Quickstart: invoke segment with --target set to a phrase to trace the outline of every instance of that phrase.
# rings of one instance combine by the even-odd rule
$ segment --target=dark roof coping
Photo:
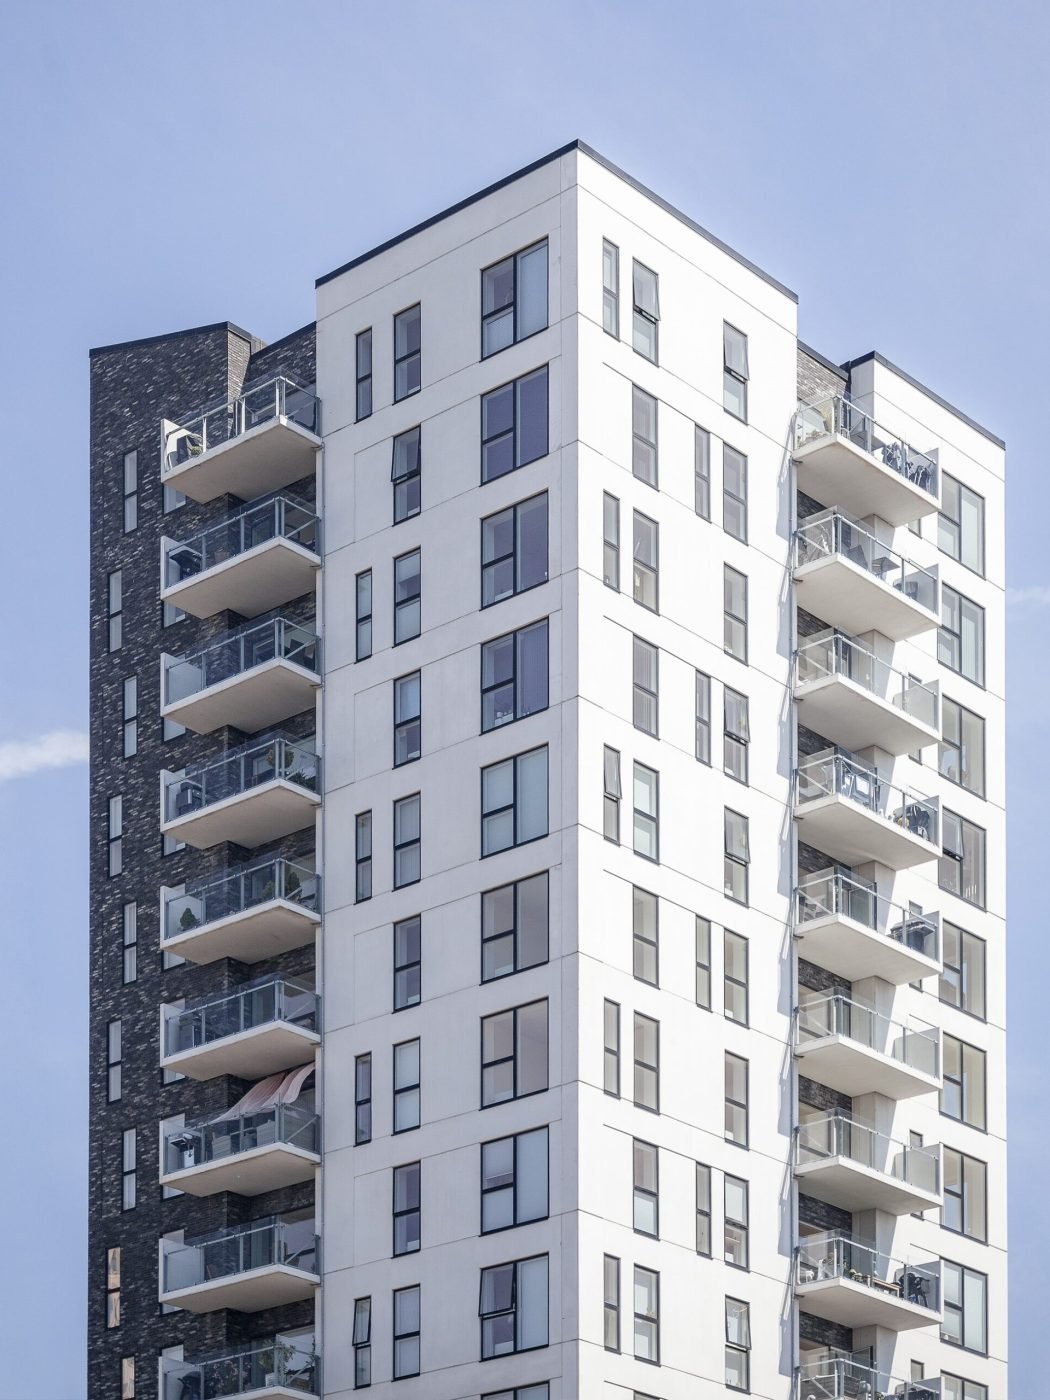
[[[229,321],[220,322],[157,335],[91,348],[88,356],[93,356],[202,334],[222,329],[232,333],[247,341],[251,345],[253,353],[265,347],[263,342],[249,332]]]
[[[316,321],[311,321],[298,329],[285,335],[274,341],[265,343],[260,342],[252,351],[252,357],[284,347],[288,343],[308,332],[316,332]]]
[[[842,379],[844,383],[848,381],[848,374],[846,370],[800,340],[798,340],[798,349],[830,372],[834,373],[838,378]]]
[[[887,359],[877,351],[871,351],[862,356],[843,363],[842,367],[847,373],[873,360],[896,375],[935,402],[998,447],[1005,450],[1005,441],[980,424],[909,374]]]

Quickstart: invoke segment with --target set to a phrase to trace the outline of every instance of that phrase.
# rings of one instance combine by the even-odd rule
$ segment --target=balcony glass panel
[[[938,1400],[941,1395],[940,1380],[908,1381],[897,1379],[837,1349],[827,1348],[821,1358],[803,1362],[798,1371],[797,1400],[880,1400]]]
[[[182,699],[276,659],[292,662],[314,673],[318,673],[320,638],[312,631],[279,617],[223,636],[198,652],[184,657],[167,659],[165,675],[164,703],[169,704]]]
[[[269,1266],[283,1266],[314,1274],[318,1272],[318,1242],[313,1219],[294,1219],[273,1218],[254,1222],[250,1226],[235,1227],[189,1241],[165,1254],[163,1258],[163,1292],[168,1293],[203,1285]]]
[[[916,1265],[899,1261],[843,1232],[829,1232],[807,1237],[796,1249],[796,1284],[800,1285],[832,1279],[841,1279],[857,1283],[895,1298],[936,1312],[940,1310],[939,1262]]]
[[[168,775],[164,794],[164,821],[173,821],[226,799],[244,794],[264,784],[281,779],[297,785],[310,792],[319,791],[320,759],[313,750],[315,741],[312,737],[299,741],[278,734],[239,747],[208,763],[187,768],[182,775]]]
[[[935,961],[939,961],[938,920],[935,914],[914,913],[879,895],[873,883],[854,876],[842,867],[830,867],[806,878],[796,890],[796,925],[801,926],[818,919],[840,916],[858,923],[871,930]]]
[[[934,1076],[939,1074],[939,1033],[936,1027],[917,1021],[907,1025],[896,1022],[869,1007],[842,995],[835,995],[806,1001],[798,1007],[796,1014],[796,1044],[833,1036],[842,1036],[866,1048],[893,1059],[919,1072]]]
[[[800,1166],[834,1157],[844,1157],[862,1167],[906,1183],[918,1189],[935,1194],[940,1190],[940,1155],[937,1149],[909,1147],[844,1115],[832,1113],[802,1123],[796,1130],[796,1164]]]
[[[936,799],[929,799],[892,784],[867,764],[842,750],[826,750],[805,760],[798,768],[796,798],[799,807],[816,800],[836,796],[848,799],[872,814],[890,821],[935,846],[939,846],[939,808]]]
[[[933,612],[937,612],[939,604],[937,575],[912,562],[879,540],[862,525],[835,509],[828,509],[806,518],[795,533],[795,566],[800,567],[816,560],[838,556],[856,565],[880,582],[903,593],[905,597]]]
[[[913,447],[897,435],[877,424],[874,419],[841,396],[835,396],[812,405],[800,404],[794,421],[794,450],[826,436],[842,437],[915,486],[935,497],[939,494],[938,464],[932,457]]]
[[[271,1342],[255,1343],[243,1348],[228,1350],[185,1362],[163,1361],[163,1400],[214,1400],[268,1390],[278,1385],[313,1396],[320,1395],[319,1359],[313,1349],[312,1338],[278,1338]]]
[[[315,396],[285,377],[277,377],[250,389],[238,397],[216,401],[194,415],[177,421],[177,425],[168,432],[163,454],[162,475],[172,471],[187,461],[268,422],[283,418],[316,435],[320,428],[320,402]]]
[[[279,899],[294,903],[312,911],[319,911],[320,877],[305,866],[283,859],[275,859],[231,870],[213,880],[187,886],[183,894],[171,896],[166,900],[162,930],[164,939],[173,939],[194,929],[246,911],[255,906]]]
[[[918,721],[936,729],[938,725],[937,691],[933,687],[921,684],[877,657],[859,641],[835,629],[827,629],[801,641],[796,657],[796,686],[802,686],[834,675],[853,682],[879,699],[891,704]]]
[[[255,1149],[278,1144],[317,1153],[319,1143],[319,1118],[314,1110],[309,1093],[293,1104],[278,1103],[267,1108],[168,1130],[164,1144],[164,1173],[169,1174],[203,1165],[216,1163]]]
[[[290,540],[316,553],[318,546],[318,519],[311,508],[287,496],[278,496],[272,499],[250,505],[197,535],[181,541],[167,543],[164,577],[165,587],[171,587],[274,539]]]
[[[281,1022],[317,1032],[319,998],[312,988],[293,980],[272,975],[239,989],[227,996],[192,1005],[169,1017],[165,1023],[165,1055],[172,1056],[261,1026]]]

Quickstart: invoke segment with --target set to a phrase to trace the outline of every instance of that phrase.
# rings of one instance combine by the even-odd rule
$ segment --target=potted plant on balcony
[[[183,911],[179,921],[179,926],[182,931],[186,931],[199,926],[199,919],[188,905]]]

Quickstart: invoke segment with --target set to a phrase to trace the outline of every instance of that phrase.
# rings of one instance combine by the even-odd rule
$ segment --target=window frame
[[[502,1135],[494,1139],[483,1140],[479,1145],[479,1236],[496,1234],[550,1218],[550,1138],[549,1125],[543,1124],[536,1127]],[[542,1136],[544,1140],[543,1213],[536,1215],[523,1215],[520,1210],[519,1193],[523,1173],[520,1152],[520,1139]],[[511,1143],[511,1160],[510,1181],[495,1185],[486,1185],[485,1149],[497,1147],[507,1142]],[[509,1223],[485,1226],[485,1199],[509,1189],[511,1193],[511,1218]]]
[[[747,575],[725,563],[723,569],[723,650],[725,654],[745,665],[749,665],[749,581]],[[730,576],[743,582],[743,614],[738,614],[731,611],[728,596]],[[742,641],[742,655],[738,653],[728,642],[731,626],[741,629]]]
[[[414,1284],[392,1290],[392,1381],[414,1377],[421,1374],[421,1285]],[[398,1332],[399,1318],[399,1301],[402,1295],[416,1293],[415,1305],[417,1316],[417,1325],[415,1330],[409,1329]],[[415,1350],[416,1370],[402,1370],[399,1366],[399,1342],[412,1341],[414,1338],[416,1343]]]
[[[950,473],[941,471],[941,497],[937,515],[937,544],[938,550],[977,576],[986,577],[985,533],[985,498]],[[963,557],[964,526],[963,503],[964,494],[979,504],[974,516],[979,520],[978,543],[979,566],[975,567]],[[949,483],[958,490],[958,517],[953,517],[949,512]],[[956,546],[953,550],[943,542],[948,531],[955,531]]]
[[[605,586],[617,593],[621,591],[620,580],[620,499],[608,492],[603,492],[603,581]],[[614,525],[614,533],[610,536],[610,504],[612,508],[612,521]]]
[[[421,793],[417,791],[393,800],[392,833],[392,889],[405,888],[419,882],[422,877],[421,847],[422,843],[422,810]],[[410,810],[415,803],[416,819],[416,833],[414,837],[399,839],[399,828],[403,820],[403,813]],[[402,859],[415,848],[417,859],[417,873],[409,879],[401,878]]]
[[[946,583],[941,584],[941,616],[937,631],[936,657],[938,664],[943,665],[981,689],[985,689],[986,611],[982,606]],[[971,669],[967,669],[964,651],[964,612],[968,609],[974,610],[970,625],[973,629],[974,645]],[[946,620],[951,609],[951,599],[955,600],[957,612],[957,628],[950,627]]]
[[[604,1253],[603,1258],[603,1344],[606,1351],[617,1354],[621,1354],[621,1327],[620,1323],[621,1301],[620,1277],[621,1273],[621,1258]],[[615,1339],[610,1345],[610,1316]],[[612,1286],[610,1289],[610,1272],[612,1276]]]
[[[122,985],[129,985],[137,981],[138,973],[137,959],[138,941],[137,912],[137,901],[133,900],[124,902],[122,909]]]
[[[354,1065],[354,1145],[358,1146],[371,1142],[373,1126],[372,1117],[373,1092],[372,1059],[372,1052],[364,1052],[355,1056]]]
[[[138,748],[138,689],[137,676],[124,677],[122,693],[122,755],[124,759],[136,756]]]
[[[504,256],[480,270],[480,336],[479,359],[484,361],[503,351],[527,340],[549,328],[550,318],[550,268],[549,239],[545,236],[528,245]],[[520,263],[523,258],[538,251],[542,247],[545,251],[544,265],[545,269],[544,284],[545,288],[543,325],[519,335],[520,275]],[[512,265],[512,294],[510,302],[485,313],[485,276],[509,261]],[[504,317],[509,308],[512,332],[510,341],[493,349],[485,349],[485,333],[488,325]]]
[[[746,424],[749,420],[749,342],[748,335],[728,321],[723,321],[723,409],[738,421]],[[740,337],[742,345],[743,370],[738,369],[731,363],[730,346],[730,334]],[[737,386],[742,402],[742,414],[731,407],[729,401],[731,384]]]
[[[359,571],[355,576],[355,662],[360,662],[371,657],[373,648],[373,581],[372,568]],[[367,611],[362,611],[362,592],[367,586]],[[362,638],[367,631],[367,643],[363,646]]]
[[[695,703],[695,756],[697,761],[706,766],[712,766],[711,702],[712,694],[712,679],[710,675],[696,669],[694,673]]]
[[[938,744],[937,767],[939,774],[955,785],[983,799],[986,795],[986,722],[984,717],[945,694],[941,699],[941,734]],[[972,773],[974,768],[966,761],[968,746],[964,739],[966,719],[975,721],[979,729],[979,753],[976,767],[979,772],[979,781],[976,785],[965,780],[968,771]],[[958,740],[950,740],[947,736],[947,717],[952,708],[956,712]],[[945,757],[950,754],[956,756],[956,767],[958,776],[953,776],[949,766],[945,766]]]
[[[632,767],[632,847],[634,854],[654,864],[660,864],[660,775],[658,770],[634,760]],[[649,792],[653,795],[652,812],[638,806],[637,801],[639,771],[650,776],[653,781],[647,785]],[[651,830],[652,838],[652,855],[640,849],[638,844],[639,820],[652,826],[648,828],[643,825],[643,830]]]
[[[723,771],[731,778],[744,786],[749,786],[749,748],[750,742],[749,697],[729,686],[723,685]],[[738,713],[731,725],[731,710],[734,706]]]
[[[550,1270],[548,1252],[531,1255],[483,1267],[479,1270],[479,1303],[478,1312],[480,1327],[479,1359],[483,1362],[548,1347],[550,1343]],[[544,1340],[528,1347],[521,1346],[523,1290],[521,1284],[521,1269],[523,1265],[533,1263],[542,1259],[546,1264],[546,1299],[543,1334]],[[496,1271],[512,1269],[510,1307],[484,1312],[485,1275]],[[486,1340],[485,1323],[487,1319],[509,1317],[513,1318],[513,1345],[507,1350],[491,1350],[486,1355]]]
[[[750,837],[748,816],[726,806],[724,811],[724,897],[743,907],[749,907],[750,863]],[[744,855],[738,855],[733,851],[730,836],[730,818],[737,818],[742,824]],[[729,893],[729,883],[725,878],[731,870],[743,870],[743,899],[739,898],[736,893]],[[732,885],[735,891],[735,879]]]
[[[732,1145],[748,1151],[750,1136],[749,1120],[750,1078],[750,1063],[748,1059],[727,1050],[724,1054],[725,1083],[724,1096],[725,1121],[724,1140]],[[728,1080],[731,1061],[743,1066],[744,1084],[744,1096],[743,1101],[730,1096]],[[731,1109],[743,1115],[743,1140],[739,1139],[735,1136],[730,1136],[730,1125]]]
[[[108,1104],[122,1101],[123,1042],[122,1017],[115,1017],[107,1020],[106,1031],[107,1099]]]
[[[632,715],[634,728],[654,738],[659,738],[659,667],[660,651],[657,646],[637,634],[632,634]],[[652,727],[639,721],[639,714],[644,719],[646,710],[651,707],[652,715]],[[651,686],[645,684],[647,668],[650,672]],[[640,655],[644,664],[639,667]]]
[[[620,1004],[606,997],[603,1003],[603,1092],[610,1097],[618,1099],[621,1097],[621,1008]],[[610,1009],[612,1013],[612,1022],[615,1033],[614,1043],[610,1043]],[[614,1088],[609,1088],[611,1076],[615,1082]],[[610,1077],[610,1064],[613,1068],[613,1073]]]
[[[632,349],[652,364],[659,366],[659,327],[660,321],[659,274],[635,257],[632,261]],[[652,309],[645,309],[644,300],[639,300],[639,273],[651,278]],[[639,345],[639,330],[645,343],[651,345],[651,354]]]
[[[944,1031],[942,1035],[942,1087],[939,1097],[939,1111],[942,1116],[961,1123],[983,1133],[988,1132],[988,1052],[982,1048]],[[979,1094],[981,1113],[979,1118],[972,1117],[973,1077],[975,1064],[980,1066]],[[949,1041],[958,1047],[958,1076],[949,1073]],[[949,1086],[958,1094],[959,1110],[957,1114],[945,1107]],[[968,1053],[980,1059],[968,1061]]]
[[[942,1192],[943,1202],[940,1213],[940,1226],[950,1232],[983,1244],[988,1244],[988,1162],[948,1145],[942,1144]],[[968,1182],[967,1168],[970,1163],[980,1169],[980,1229],[967,1227],[976,1223],[973,1219],[975,1194],[972,1181]],[[958,1158],[958,1186],[949,1187],[949,1173],[946,1165],[948,1153]],[[949,1224],[946,1218],[948,1200],[957,1203],[959,1225]]]
[[[395,1258],[421,1251],[421,1160],[409,1163],[396,1165],[391,1169],[391,1206],[392,1238],[391,1257]],[[409,1205],[398,1207],[398,1195],[399,1175],[415,1170],[415,1189],[414,1204],[411,1204],[411,1176],[409,1180]],[[410,1228],[410,1218],[415,1215],[417,1230],[414,1247],[410,1244],[398,1249],[398,1230],[400,1221],[409,1221],[409,1225],[405,1228]]]
[[[422,573],[421,546],[393,558],[393,646],[399,646],[420,637],[422,629],[421,604],[422,588]],[[415,575],[416,591],[399,598],[398,565],[414,558],[419,562]],[[408,613],[414,603],[417,608],[416,630],[406,635],[400,635],[401,628],[400,619],[403,613]]]
[[[392,1048],[392,1113],[391,1126],[392,1136],[419,1129],[422,1121],[421,1104],[421,1070],[422,1062],[420,1037],[417,1036],[394,1044]],[[404,1057],[399,1055],[399,1051],[411,1051],[413,1046],[415,1057],[415,1080],[399,1081],[399,1061]],[[403,1126],[398,1126],[398,1116],[399,1104],[404,1100],[409,1100],[415,1095],[415,1113],[416,1121]]]
[[[749,1015],[749,974],[750,966],[748,938],[728,928],[723,928],[723,1010],[724,1018],[747,1028],[750,1024]],[[742,948],[744,971],[743,980],[731,973],[729,952],[730,946]],[[743,1018],[730,1013],[731,996],[730,991],[731,987],[737,990],[743,996]]]
[[[539,997],[523,1003],[484,1015],[480,1019],[479,1056],[479,1101],[481,1110],[532,1097],[548,1092],[550,1087],[550,1009],[548,997]],[[519,1028],[521,1012],[540,1006],[544,1006],[544,1081],[541,1087],[519,1092],[519,1083],[523,1043]],[[511,1054],[485,1060],[485,1023],[507,1015],[511,1016]],[[511,1093],[505,1097],[494,1098],[486,1103],[485,1072],[503,1064],[511,1064]]]
[[[748,544],[749,529],[748,506],[748,459],[747,455],[723,440],[723,528],[724,532],[744,545]],[[741,491],[731,490],[729,484],[729,466],[730,458],[738,459]],[[736,509],[739,509],[742,534],[731,528],[729,522]]]
[[[633,1277],[632,1307],[634,1320],[633,1341],[633,1354],[635,1359],[647,1364],[660,1365],[660,1272],[635,1262]],[[654,1301],[649,1311],[638,1312],[639,1274],[647,1275],[650,1282],[646,1290],[650,1294]],[[652,1355],[646,1356],[638,1351],[639,1323],[652,1328]]]
[[[750,1242],[749,1238],[750,1190],[748,1180],[724,1171],[723,1176],[723,1256],[726,1265],[746,1272],[750,1270]],[[730,1214],[729,1198],[731,1186],[740,1188],[743,1205],[743,1214],[739,1216]],[[742,1262],[730,1258],[730,1242],[731,1228],[736,1231],[743,1257]]]
[[[396,526],[418,516],[422,511],[421,487],[422,448],[421,444],[422,426],[418,424],[393,436],[391,454],[392,525]],[[399,450],[402,444],[406,445],[401,449],[405,459],[399,463]],[[412,483],[419,483],[413,491]]]
[[[695,1252],[701,1257],[712,1259],[712,1169],[709,1165],[695,1161],[695,1196],[696,1230]],[[706,1241],[706,1249],[702,1244],[702,1234]]]
[[[632,1140],[632,1224],[634,1233],[659,1240],[659,1149],[657,1145],[634,1136]],[[651,1209],[653,1227],[650,1231],[639,1224],[641,1205],[643,1221],[646,1209]],[[652,1186],[645,1184],[649,1178],[649,1167],[651,1171]]]
[[[620,297],[619,254],[619,247],[603,237],[602,260],[602,289],[603,295],[602,322],[604,332],[619,341],[619,301]],[[612,269],[612,284],[610,285],[608,275],[610,264]],[[610,326],[610,308],[612,324]]]
[[[750,1303],[744,1300],[726,1296],[725,1301],[725,1336],[726,1372],[724,1384],[726,1390],[738,1393],[750,1393],[750,1363],[752,1344],[750,1321]],[[730,1304],[734,1305],[740,1310],[739,1315],[743,1320],[743,1328],[746,1335],[746,1341],[738,1342],[731,1340],[730,1325]],[[728,1360],[730,1353],[743,1358],[742,1367],[744,1382],[743,1386],[730,1383],[728,1372]]]
[[[352,1327],[352,1341],[354,1378],[353,1389],[366,1388],[371,1385],[371,1324],[372,1302],[371,1294],[354,1299],[354,1305]],[[363,1319],[363,1337],[359,1341],[359,1319]]]
[[[711,920],[697,913],[694,917],[695,968],[696,975],[694,992],[696,1007],[711,1012],[713,999],[712,943],[711,939],[712,929]],[[706,996],[702,999],[702,983],[706,983]]]
[[[971,1268],[957,1261],[941,1258],[942,1285],[941,1292],[943,1319],[939,1332],[940,1340],[943,1344],[978,1355],[988,1356],[988,1273]],[[983,1315],[981,1319],[981,1328],[983,1345],[979,1347],[968,1345],[965,1339],[967,1315],[966,1298],[966,1286],[967,1276],[983,1280]],[[950,1270],[958,1270],[960,1298],[958,1302],[949,1300],[947,1281]],[[958,1318],[961,1341],[956,1341],[946,1334],[946,1326],[950,1315]]]
[[[654,489],[659,490],[659,400],[636,384],[632,384],[632,473],[634,478]],[[651,414],[652,438],[646,435],[647,425],[645,419]]]
[[[392,684],[393,706],[393,767],[397,768],[420,760],[422,753],[422,719],[421,712],[422,690],[421,669],[394,678]],[[407,689],[410,695],[413,682],[415,686],[416,705],[415,713],[402,713],[402,692]],[[409,742],[413,725],[416,731],[416,739],[414,749]],[[402,740],[406,741],[405,755],[400,757]]]
[[[485,610],[541,586],[549,581],[549,513],[548,492],[544,490],[489,515],[481,518],[480,571],[481,590],[480,609]],[[543,498],[544,538],[544,558],[543,577],[519,587],[523,550],[519,522],[522,509]],[[485,557],[485,526],[490,525],[493,535],[498,527],[490,524],[508,513],[511,517],[511,547],[509,553],[495,555],[488,561]],[[487,575],[495,578],[497,569],[510,560],[513,577],[512,591],[486,601],[486,585]]]
[[[964,929],[950,920],[944,919],[942,923],[942,968],[938,981],[938,998],[943,1004],[951,1006],[981,1022],[987,1022],[987,943],[985,939]],[[970,991],[974,978],[968,972],[972,962],[967,956],[967,947],[973,947],[979,950],[980,970],[979,984],[980,1004],[979,1009],[972,1005]],[[958,935],[958,963],[950,961],[948,928]],[[954,986],[955,996],[944,995],[946,986],[953,986],[945,974],[957,974],[958,980]]]
[[[621,844],[622,763],[620,751],[604,744],[603,749],[603,833],[604,839],[615,845]],[[615,834],[609,834],[612,828]]]
[[[487,733],[508,728],[512,724],[546,711],[550,704],[550,618],[544,617],[480,643],[480,733]],[[520,709],[523,702],[522,692],[525,688],[522,661],[523,643],[522,639],[542,629],[544,638],[543,654],[544,662],[543,690],[544,704],[528,710]],[[485,682],[486,657],[490,649],[510,641],[511,677]],[[510,687],[512,706],[510,717],[499,722],[486,723],[486,697]]]
[[[550,833],[550,782],[549,745],[542,744],[485,765],[481,769],[480,838],[480,858],[484,859],[547,837]],[[541,753],[544,755],[544,768],[545,778],[544,793],[545,805],[543,830],[523,838],[519,836],[519,794],[520,784],[519,769],[523,761]],[[509,764],[511,768],[511,802],[488,810],[485,805],[485,775],[495,769]],[[512,814],[512,839],[509,844],[486,849],[486,820],[507,812]]]
[[[108,640],[107,651],[112,654],[122,647],[123,639],[122,617],[123,609],[123,569],[119,567],[107,573],[107,600]]]
[[[393,962],[392,1009],[393,1013],[412,1008],[421,1003],[422,923],[421,915],[417,914],[392,922],[392,950]],[[399,958],[399,935],[408,930],[407,945],[409,954],[413,952],[411,931],[413,924],[415,944],[413,956]],[[406,993],[398,989],[406,983],[411,984],[412,979],[408,976],[414,969],[417,974],[414,993],[410,990]]]
[[[362,422],[373,414],[373,328],[368,326],[355,334],[355,422]],[[362,395],[367,390],[367,408],[362,412]],[[362,371],[362,360],[367,357],[367,369]]]
[[[632,957],[633,975],[635,979],[653,987],[659,987],[659,899],[656,894],[637,885],[632,885]],[[639,924],[639,906],[652,908],[652,937],[648,937]],[[646,976],[640,969],[650,957],[652,965],[652,976]],[[652,901],[647,907],[646,901]]]
[[[132,449],[123,453],[122,466],[123,513],[123,534],[131,533],[138,528],[138,493],[139,489],[138,474],[138,449]]]
[[[356,813],[354,818],[355,856],[355,904],[365,902],[373,897],[373,824],[372,809]]]
[[[134,1209],[137,1203],[137,1128],[132,1127],[122,1130],[121,1151],[122,1176],[121,1181],[121,1213]]]
[[[550,455],[550,363],[546,363],[480,394],[480,485],[490,484]],[[521,401],[523,384],[542,378],[544,382],[545,426],[543,450],[531,456],[523,456],[521,447],[522,427]],[[511,391],[511,407],[510,426],[486,434],[486,405],[489,400],[507,390]],[[490,475],[486,449],[506,439],[510,439],[512,466]]]
[[[938,888],[983,911],[987,906],[987,830],[948,808],[941,808],[941,855],[938,859]],[[949,828],[954,828],[957,822],[960,849],[949,847],[947,839]],[[972,898],[966,892],[968,888],[979,894],[979,898]]]
[[[659,1115],[660,1111],[660,1021],[641,1012],[636,1009],[633,1014],[632,1056],[634,1073],[632,1102],[636,1108]],[[639,1057],[639,1022],[645,1022],[652,1028],[655,1050],[655,1060],[650,1062]],[[652,1097],[654,1101],[651,1105],[639,1098],[639,1084],[646,1082],[643,1076],[650,1076],[653,1088]]]
[[[480,984],[485,985],[549,963],[550,955],[550,871],[545,869],[490,888],[481,892],[480,942],[481,946]],[[520,959],[521,907],[521,887],[542,880],[545,917],[542,958],[534,962],[522,963]],[[486,900],[507,891],[511,890],[511,926],[486,935]],[[489,974],[486,969],[486,949],[489,945],[508,938],[513,952],[510,970]]]
[[[418,301],[394,314],[392,346],[393,354],[393,403],[400,402],[420,392],[422,387],[421,358],[422,341],[421,302]],[[398,342],[399,326],[404,318],[411,316],[413,312],[417,313],[417,322],[418,346],[414,349],[410,348],[398,355]],[[408,366],[414,359],[417,363],[417,372],[418,382],[411,388],[412,372],[406,368],[405,377],[409,386],[399,393],[399,368],[403,365]]]
[[[659,559],[660,555],[659,532],[659,522],[634,508],[632,516],[632,593],[633,601],[647,610],[658,615],[660,610],[659,583]],[[643,561],[639,553],[639,540],[638,527],[640,522],[652,529],[646,533],[652,548],[653,563]],[[644,587],[639,588],[639,572],[644,580],[649,579],[652,583],[653,602],[648,604],[640,594],[646,591]]]
[[[698,518],[711,522],[711,433],[694,422],[694,512]]]

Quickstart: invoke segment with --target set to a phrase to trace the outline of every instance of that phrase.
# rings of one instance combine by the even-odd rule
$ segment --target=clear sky
[[[366,4],[335,0],[0,0],[0,382],[3,406],[0,464],[7,515],[0,592],[0,836],[12,884],[2,926],[8,991],[1,1027],[6,1105],[0,1173],[6,1278],[0,1400],[83,1400],[86,1146],[86,852],[88,347],[228,318],[271,340],[311,320],[315,276],[576,136],[582,138],[799,293],[801,337],[836,361],[876,348],[1009,442],[1012,1063],[1012,1400],[1046,1396],[1046,1276],[1050,1221],[1047,1163],[1049,954],[1044,893],[1050,762],[1045,697],[1050,610],[1045,443],[1050,22],[1046,5],[1022,0],[692,1],[641,4],[618,0],[452,0]]]

